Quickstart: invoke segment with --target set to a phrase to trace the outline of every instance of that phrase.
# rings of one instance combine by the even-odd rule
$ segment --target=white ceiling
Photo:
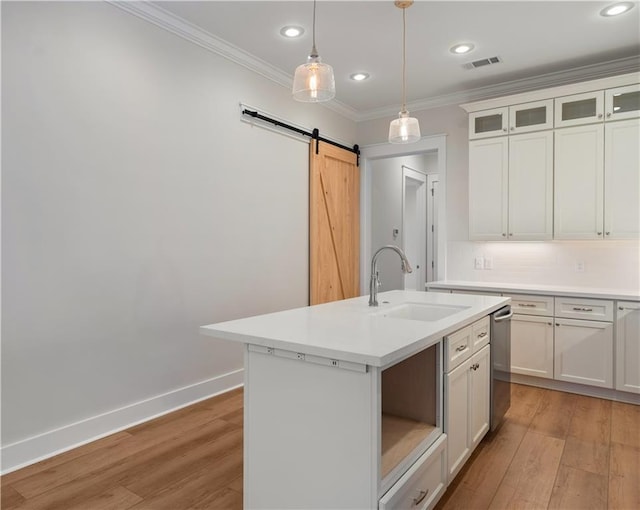
[[[606,18],[599,15],[600,10],[614,2],[585,1],[417,1],[407,12],[407,99],[410,109],[446,102],[446,98],[473,99],[545,86],[640,69],[640,5],[619,17]],[[320,1],[317,6],[316,43],[323,61],[332,65],[336,75],[337,103],[351,112],[355,118],[372,118],[398,109],[401,97],[402,12],[390,1]],[[157,6],[271,65],[291,77],[296,66],[305,61],[311,46],[312,3],[308,1],[236,1],[185,1],[153,2]],[[470,61],[499,55],[503,63],[471,70],[462,67]],[[294,40],[283,38],[279,32],[284,25],[299,25],[307,30],[302,37]],[[452,45],[462,41],[475,43],[475,51],[466,55],[453,55],[448,51]],[[357,83],[350,80],[349,74],[364,70],[372,75],[368,81]]]

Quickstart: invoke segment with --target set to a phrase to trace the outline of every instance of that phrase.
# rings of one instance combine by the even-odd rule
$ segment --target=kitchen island
[[[405,291],[392,291],[379,294],[380,307],[369,307],[367,297],[357,298],[205,326],[200,329],[204,335],[245,343],[244,470],[244,508],[399,508],[414,500],[417,508],[432,507],[439,498],[447,485],[447,436],[443,422],[443,356],[447,356],[444,338],[467,329],[509,302],[509,298]],[[471,341],[458,352],[471,351]]]

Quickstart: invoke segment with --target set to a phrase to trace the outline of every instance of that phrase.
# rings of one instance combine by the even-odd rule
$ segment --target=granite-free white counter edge
[[[379,367],[389,366],[438,342],[445,336],[508,304],[510,298],[412,291],[390,291],[379,294],[380,306],[376,308],[368,307],[368,296],[241,319],[203,326],[199,329],[201,334],[223,339],[296,352]],[[386,310],[407,302],[448,306],[462,306],[468,307],[441,320],[428,322],[424,321],[382,317]]]
[[[493,282],[476,282],[446,280],[442,281],[429,282],[426,287],[431,290],[465,290],[495,292],[510,292],[522,294],[526,294],[575,297],[593,299],[605,299],[623,301],[640,301],[640,291],[636,292],[612,289],[605,289],[581,287],[539,285],[531,284],[516,284]]]

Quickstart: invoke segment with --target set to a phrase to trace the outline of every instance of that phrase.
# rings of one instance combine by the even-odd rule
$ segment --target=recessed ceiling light
[[[601,16],[609,17],[618,15],[627,12],[635,5],[631,2],[622,2],[611,5],[600,11]]]
[[[280,34],[283,36],[287,38],[295,38],[299,37],[304,33],[304,29],[302,27],[296,26],[285,26],[280,30]]]
[[[371,76],[367,73],[361,72],[359,72],[350,75],[350,79],[356,81],[362,81],[366,80]]]
[[[474,49],[474,45],[470,43],[459,43],[461,44],[457,44],[450,48],[450,52],[454,53],[455,54],[465,54],[470,52]]]

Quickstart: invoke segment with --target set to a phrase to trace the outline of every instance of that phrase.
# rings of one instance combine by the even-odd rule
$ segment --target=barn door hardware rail
[[[241,114],[267,122],[279,127],[296,132],[301,135],[307,136],[315,140],[316,140],[316,155],[318,152],[318,145],[320,141],[343,149],[355,153],[358,157],[357,163],[359,167],[359,160],[360,150],[358,145],[356,143],[352,148],[320,136],[318,128],[314,128],[312,132],[307,131],[261,114],[256,111],[244,108]]]

